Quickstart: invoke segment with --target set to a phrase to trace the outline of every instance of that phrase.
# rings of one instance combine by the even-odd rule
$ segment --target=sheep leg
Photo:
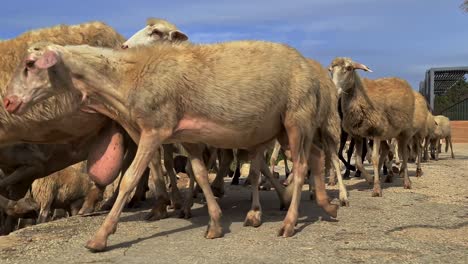
[[[88,194],[86,196],[82,205],[77,214],[80,215],[87,214],[93,212],[96,204],[98,201],[102,200],[103,195],[104,191],[105,188],[101,188],[95,185],[93,185],[90,190]]]
[[[236,167],[233,178],[231,182],[231,185],[239,185],[240,173],[240,161],[238,157],[236,159]]]
[[[206,199],[208,208],[208,212],[210,216],[210,219],[205,237],[209,239],[218,238],[223,236],[223,232],[220,220],[221,220],[222,213],[220,208],[212,191],[208,179],[208,173],[202,158],[202,150],[199,145],[195,144],[184,143],[183,145],[186,150],[190,155],[190,159],[192,164],[192,167],[196,181],[200,186]]]
[[[163,219],[168,217],[167,207],[170,205],[170,198],[167,192],[165,180],[163,176],[160,154],[160,149],[158,148],[155,152],[150,164],[150,172],[148,184],[152,193],[156,196],[156,200],[151,211],[145,216],[145,220],[151,221]]]
[[[273,186],[279,198],[280,202],[280,211],[289,207],[292,197],[292,193],[289,186],[287,190],[283,185],[282,185],[276,177],[274,177],[270,170],[270,169],[266,163],[262,161],[260,164],[261,166],[261,173],[267,177],[267,178]]]
[[[441,146],[440,140],[438,137],[436,144],[436,156],[435,160],[438,161],[439,159],[439,153],[441,153],[441,150],[440,152]]]
[[[42,203],[37,222],[38,224],[47,222],[50,214],[51,206],[53,201],[53,197],[49,197],[46,202]]]
[[[195,183],[194,172],[193,173],[191,162],[188,162],[186,167],[186,171],[189,176],[189,187],[184,200],[184,204],[182,210],[180,210],[179,214],[179,218],[183,218],[187,219],[192,217],[191,211],[191,207],[193,206],[195,196],[194,195],[194,187]]]
[[[379,171],[384,166],[388,167],[386,168],[391,168],[391,164],[392,158],[391,160],[389,156],[390,154],[390,147],[387,141],[381,141],[381,145],[380,147],[381,149],[379,161]],[[385,182],[389,183],[393,181],[393,172],[391,169],[384,172],[385,177],[384,182]]]
[[[231,149],[222,149],[220,155],[220,160],[219,169],[214,180],[211,185],[212,190],[215,196],[220,198],[223,197],[224,193],[224,177],[227,175],[230,168],[230,165],[234,159],[233,152]]]
[[[429,147],[429,140],[430,136],[426,136],[424,140],[424,150],[423,157],[422,161],[425,162],[427,162],[429,159],[428,151]]]
[[[335,151],[331,151],[331,160],[334,168],[334,172],[338,180],[339,194],[339,199],[342,206],[349,206],[349,201],[347,195],[347,191],[342,178],[340,165],[339,160]]]
[[[148,131],[144,130],[141,133],[135,158],[127,171],[123,177],[117,198],[111,210],[98,230],[94,235],[92,239],[88,241],[85,247],[94,252],[102,251],[106,248],[109,235],[115,233],[120,215],[129,196],[139,181],[154,155],[158,159],[160,159],[159,150],[161,143],[171,133],[163,133],[159,130],[152,130]],[[162,168],[159,165],[159,170]],[[152,168],[153,170],[154,165],[153,163]]]
[[[244,222],[244,226],[259,227],[262,223],[262,213],[259,195],[260,168],[263,161],[263,154],[262,156],[263,151],[258,150],[253,153],[249,153],[254,155],[253,157],[249,157],[251,160],[251,164],[249,172],[249,176],[251,184],[252,192],[252,203],[250,211],[248,212]]]
[[[292,200],[286,216],[278,233],[279,236],[288,237],[293,236],[299,213],[300,196],[306,173],[308,169],[308,159],[310,154],[311,142],[306,142],[312,140],[307,140],[304,135],[300,132],[300,128],[294,125],[290,126],[286,125],[286,131],[288,136],[293,162],[294,172],[293,187]],[[309,138],[313,139],[313,134],[308,136],[312,136]]]
[[[310,151],[309,164],[310,168],[310,172],[309,177],[313,178],[314,185],[317,204],[329,215],[336,218],[337,214],[338,206],[330,203],[330,200],[326,191],[325,182],[325,176],[324,172],[325,158],[323,151],[316,146],[312,144]]]
[[[177,186],[177,177],[175,173],[174,166],[174,158],[173,160],[174,146],[171,144],[163,144],[164,161],[164,165],[165,167],[170,180],[171,190],[171,196],[170,194],[171,202],[171,207],[175,209],[180,209],[182,206],[182,199],[181,195]]]
[[[450,144],[451,156],[452,159],[455,159],[455,156],[454,156],[452,143],[451,136],[449,136],[446,138],[446,142],[449,142],[446,144]]]
[[[421,169],[421,165],[422,153],[423,155],[421,148],[421,140],[419,137],[415,137],[417,138],[414,138],[416,145],[415,143],[416,149],[416,155],[417,153],[416,162],[417,166],[416,171],[416,177],[421,177],[423,174],[422,167]]]
[[[362,154],[363,152],[363,138],[357,137],[355,140],[356,147],[354,148],[356,149],[355,154],[355,161],[357,169],[358,170],[363,174],[366,180],[369,184],[372,184],[373,181],[369,173],[364,169],[363,162]]]
[[[407,148],[410,137],[407,135],[403,135],[398,138],[398,146],[401,150],[402,152],[402,165],[399,173],[403,173],[404,181],[404,188],[407,189],[411,189],[411,181],[409,178],[408,173],[408,169],[407,165],[409,153],[408,148]]]
[[[348,150],[347,151],[347,162],[349,166],[349,170],[354,171],[356,171],[356,167],[352,165],[351,164],[351,160],[353,152],[354,154],[355,146],[355,142],[354,138],[351,138]]]
[[[373,141],[372,154],[372,160],[374,171],[374,184],[373,188],[372,197],[382,197],[382,192],[380,184],[379,161],[380,147],[381,143],[380,139],[376,138],[375,137]]]

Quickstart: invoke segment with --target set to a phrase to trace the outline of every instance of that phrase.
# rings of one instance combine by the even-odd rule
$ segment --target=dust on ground
[[[414,189],[404,191],[400,177],[390,184],[383,183],[383,198],[371,198],[371,188],[363,179],[355,178],[346,181],[351,207],[340,208],[337,219],[328,218],[313,201],[308,200],[307,191],[303,192],[296,236],[286,239],[275,236],[286,213],[280,210],[275,191],[261,192],[264,224],[258,228],[243,227],[244,218],[250,207],[250,188],[242,186],[231,186],[226,178],[226,195],[219,201],[223,212],[224,238],[208,240],[203,237],[208,220],[206,207],[199,198],[193,209],[193,219],[178,219],[175,212],[171,212],[170,217],[159,221],[149,222],[143,220],[150,207],[127,210],[123,214],[116,233],[109,238],[108,251],[100,253],[91,253],[83,246],[101,224],[105,216],[73,217],[26,228],[0,238],[0,263],[197,263],[337,263],[392,263],[396,262],[413,263],[468,263],[468,144],[454,144],[456,159],[452,160],[446,153],[441,153],[441,160],[422,163],[424,174],[421,178],[414,178],[415,164],[410,164],[409,169]],[[331,187],[329,192],[332,197],[338,197],[337,187]],[[370,165],[366,165],[370,172]]]

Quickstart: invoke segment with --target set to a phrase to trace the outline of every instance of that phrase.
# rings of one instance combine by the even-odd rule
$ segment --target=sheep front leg
[[[209,239],[218,238],[223,236],[223,232],[220,220],[222,215],[221,210],[211,189],[208,178],[208,174],[207,170],[203,161],[202,150],[199,145],[195,144],[184,143],[183,145],[186,150],[189,154],[195,178],[197,182],[202,190],[204,195],[207,202],[208,210],[209,216],[210,214],[210,219],[205,237]]]
[[[373,181],[369,173],[364,169],[362,156],[363,150],[363,138],[359,137],[356,137],[355,140],[355,161],[357,169],[358,170],[363,174],[366,180],[369,184],[372,184]]]
[[[161,143],[164,139],[163,134],[158,131],[147,131],[143,130],[141,134],[135,158],[127,171],[123,177],[121,184],[119,188],[119,193],[115,202],[110,212],[105,219],[103,223],[95,234],[92,239],[88,241],[85,247],[94,252],[99,252],[106,249],[108,236],[116,231],[119,218],[131,192],[136,186],[142,176],[144,171],[148,166],[154,154],[158,149]]]
[[[380,146],[381,142],[379,138],[374,138],[373,142],[372,155],[372,160],[374,171],[374,183],[372,197],[380,197],[382,196],[382,192],[380,184],[379,171],[379,158]]]
[[[343,181],[343,178],[341,174],[341,170],[339,160],[336,153],[337,152],[331,151],[331,160],[334,168],[334,172],[338,180],[339,194],[339,199],[342,206],[349,206],[349,202],[347,194],[347,191]]]

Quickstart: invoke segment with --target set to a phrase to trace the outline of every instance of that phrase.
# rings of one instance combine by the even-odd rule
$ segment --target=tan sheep
[[[414,133],[413,126],[413,121],[415,109],[415,101],[414,92],[406,81],[396,78],[384,78],[376,80],[361,79],[355,70],[371,71],[368,67],[362,64],[355,62],[348,58],[336,58],[331,62],[330,69],[334,83],[342,93],[343,125],[344,130],[356,139],[356,163],[358,168],[364,175],[368,181],[372,182],[370,175],[365,171],[361,162],[363,137],[374,139],[374,144],[372,150],[372,161],[374,169],[373,191],[372,196],[382,196],[379,175],[379,165],[387,154],[383,154],[379,157],[381,144],[387,144],[386,140],[397,138],[399,147],[402,151],[404,182],[404,188],[411,188],[411,182],[408,175],[407,169],[408,153],[407,146]]]
[[[52,174],[46,177],[35,180],[32,185],[31,190],[31,195],[32,197],[40,207],[40,211],[38,219],[38,223],[42,223],[48,221],[50,212],[56,209],[65,209],[70,216],[71,216],[86,212],[80,211],[84,207],[93,209],[94,204],[85,204],[85,198],[91,193],[95,193],[97,189],[93,182],[90,179],[87,174],[81,172],[80,164],[78,164]],[[92,202],[97,202],[94,198]]]
[[[431,154],[437,161],[439,158],[439,151],[441,143],[440,142],[441,139],[445,139],[446,144],[445,151],[446,152],[448,151],[449,145],[450,147],[451,152],[451,156],[454,160],[455,157],[453,151],[453,149],[451,137],[451,129],[450,122],[449,118],[446,117],[442,115],[433,116],[436,123],[437,124],[433,134],[431,137],[432,144],[431,149]]]
[[[123,49],[131,48],[144,45],[149,45],[163,41],[176,42],[180,41],[182,42],[188,40],[188,36],[178,29],[177,26],[168,21],[164,19],[156,18],[148,18],[146,26],[137,32],[133,35],[126,41],[122,45]]]
[[[326,126],[336,109],[331,107],[329,93],[321,93],[320,76],[303,56],[294,49],[280,44],[258,41],[239,41],[208,45],[164,44],[118,52],[107,49],[84,46],[62,46],[39,42],[29,48],[27,56],[33,60],[18,65],[20,71],[27,69],[29,75],[17,74],[11,81],[6,99],[15,104],[7,109],[12,113],[21,114],[34,104],[65,89],[84,93],[84,110],[96,111],[118,121],[138,144],[136,157],[123,179],[119,195],[113,208],[94,238],[88,242],[87,247],[95,251],[105,250],[108,236],[116,230],[116,225],[124,204],[130,192],[136,185],[146,167],[150,166],[152,170],[160,169],[158,148],[163,143],[181,142],[190,155],[193,170],[207,200],[210,219],[206,238],[218,238],[224,233],[220,224],[221,212],[209,185],[207,171],[202,161],[202,150],[197,143],[204,143],[215,147],[247,149],[253,157],[275,138],[283,145],[291,149],[295,178],[292,185],[292,202],[278,235],[288,237],[292,235],[297,221],[301,190],[309,164],[316,181],[323,181],[320,163],[321,151],[312,144],[318,129]],[[318,201],[330,215],[336,216],[337,208],[320,196]],[[27,78],[40,78],[43,85],[37,86],[25,83]],[[53,67],[54,71],[46,70]]]

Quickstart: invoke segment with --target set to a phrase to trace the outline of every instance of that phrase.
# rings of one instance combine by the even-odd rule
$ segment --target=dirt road
[[[308,197],[307,192],[303,192],[300,221],[297,226],[298,232],[294,237],[287,239],[277,237],[276,233],[285,214],[279,207],[274,191],[261,193],[264,224],[258,228],[243,227],[243,220],[250,206],[250,191],[248,187],[227,185],[226,195],[220,202],[224,214],[223,222],[226,233],[224,238],[212,240],[202,238],[208,221],[206,206],[197,203],[193,211],[193,218],[188,220],[176,218],[174,213],[167,219],[155,222],[147,222],[142,219],[149,210],[131,210],[124,213],[115,235],[110,236],[108,251],[101,253],[91,253],[84,248],[84,244],[103,221],[104,216],[84,217],[73,217],[23,229],[4,237],[0,237],[0,263],[294,263],[435,263],[468,263],[468,144],[454,144],[456,159],[452,161],[446,153],[441,153],[441,160],[423,164],[424,175],[420,178],[412,177],[413,190],[403,190],[401,178],[390,184],[383,184],[383,198],[371,198],[371,188],[362,179],[354,178],[346,182],[350,195],[350,208],[340,208],[337,219],[329,219]],[[410,163],[410,175],[414,176],[415,166]],[[330,189],[331,196],[337,197],[337,189]]]

